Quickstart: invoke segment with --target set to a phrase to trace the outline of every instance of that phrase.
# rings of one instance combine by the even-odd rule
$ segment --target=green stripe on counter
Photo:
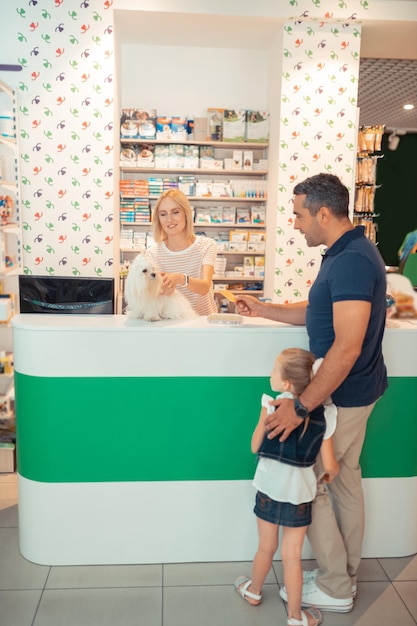
[[[251,434],[259,416],[261,394],[270,391],[268,379],[256,377],[162,378],[41,378],[24,375],[15,372],[18,472],[26,478],[42,482],[174,481],[187,480],[244,480],[253,478],[256,460],[250,451]],[[363,477],[404,477],[417,475],[417,456],[414,448],[417,437],[417,387],[415,378],[391,378],[388,392],[379,402],[370,419],[362,461]]]

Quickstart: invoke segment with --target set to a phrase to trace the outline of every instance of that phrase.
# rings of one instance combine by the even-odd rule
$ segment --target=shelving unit
[[[11,109],[12,115],[9,127],[1,127],[0,144],[1,174],[0,179],[0,445],[12,446],[15,442],[15,431],[12,338],[10,323],[11,316],[18,310],[18,276],[21,264],[21,243],[19,201],[19,182],[17,152],[16,112],[17,104],[15,91],[2,81],[0,81],[0,109],[5,110]],[[10,449],[1,449],[0,452],[10,456]]]
[[[377,175],[377,160],[382,157],[381,150],[381,143],[383,130],[384,126],[376,126],[372,127],[362,127],[359,132],[358,151],[357,159],[355,193],[355,201],[353,217],[354,226],[361,225],[365,226],[365,235],[377,245],[377,225],[374,221],[378,216],[374,208],[375,194],[377,187],[376,183]]]
[[[218,241],[218,270],[223,260],[224,271],[214,275],[215,292],[226,286],[236,292],[248,291],[258,295],[263,294],[264,270],[265,236],[259,234],[265,232],[266,194],[266,183],[268,172],[267,167],[259,167],[259,160],[264,165],[267,160],[268,143],[250,142],[198,141],[183,142],[131,138],[121,138],[121,152],[130,146],[164,146],[181,145],[214,148],[214,161],[222,162],[226,159],[232,160],[234,151],[249,151],[253,153],[252,169],[193,167],[142,167],[120,162],[120,209],[121,213],[120,226],[120,258],[121,274],[126,273],[126,268],[133,257],[147,247],[144,238],[137,244],[133,244],[135,233],[150,233],[152,224],[150,218],[153,207],[161,192],[177,183],[181,187],[180,177],[194,177],[196,188],[214,183],[222,183],[228,188],[227,195],[196,195],[184,190],[195,211],[194,229],[197,234],[204,234]],[[210,209],[220,214],[223,208],[247,213],[250,207],[261,209],[262,224],[249,222],[229,221],[209,221]],[[124,181],[144,181],[148,181],[155,177],[165,179],[166,187],[162,186],[155,194],[134,192],[133,187],[127,195]],[[251,247],[229,250],[229,239],[231,231],[242,233],[258,233],[251,238],[263,238],[263,242],[258,242]],[[135,200],[138,207],[149,207],[148,220],[122,219],[127,205],[131,204],[131,212],[135,211]],[[258,260],[258,276],[245,274],[244,265],[245,257],[251,257]],[[132,246],[125,246],[126,234],[129,238],[132,230]],[[144,215],[139,209],[137,215]],[[120,290],[124,283],[121,279]],[[138,188],[143,183],[137,182]],[[204,220],[200,217],[205,213]]]

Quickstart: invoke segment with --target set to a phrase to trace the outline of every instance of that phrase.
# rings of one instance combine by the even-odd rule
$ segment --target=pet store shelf
[[[256,257],[256,264],[264,265],[264,250],[257,249],[255,253],[250,250],[228,250],[228,236],[232,242],[231,231],[241,231],[245,233],[266,231],[265,216],[267,199],[266,184],[268,173],[266,168],[268,143],[247,142],[195,141],[183,142],[162,140],[129,138],[125,137],[120,140],[121,149],[120,180],[121,219],[120,224],[120,258],[121,274],[125,273],[134,256],[145,249],[151,228],[151,221],[134,221],[123,219],[129,212],[129,217],[146,217],[146,206],[151,212],[160,194],[146,194],[149,180],[169,178],[170,182],[160,192],[173,185],[183,183],[188,177],[195,182],[184,191],[195,210],[196,220],[194,224],[195,233],[204,232],[218,242],[218,257],[224,256],[226,263],[226,273],[231,273],[236,267],[244,265],[245,257]],[[130,163],[123,160],[122,153],[140,153],[140,146],[170,146],[178,144],[214,148],[214,161],[223,161],[227,169],[200,167],[147,167],[135,162]],[[254,169],[234,168],[227,159],[231,159],[235,150],[253,152]],[[264,277],[216,276],[213,281],[228,283],[233,291],[233,282],[236,286],[259,283],[263,287]],[[246,221],[215,221],[215,212],[228,213],[228,218],[232,212],[236,209],[235,218],[241,217]],[[205,190],[219,191],[215,183],[222,183],[228,187],[225,195],[212,195]],[[264,289],[240,289],[235,292],[262,295]],[[256,223],[255,208],[263,223]],[[190,195],[201,190],[205,195]],[[248,241],[251,235],[247,234],[241,238]],[[129,243],[132,236],[132,247]]]

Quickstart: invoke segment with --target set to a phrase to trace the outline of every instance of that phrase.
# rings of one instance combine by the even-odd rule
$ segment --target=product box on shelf
[[[173,116],[172,119],[171,129],[172,135],[172,141],[187,141],[187,118],[178,116]]]
[[[236,210],[236,222],[239,224],[250,224],[251,222],[251,209],[248,207],[238,207]]]
[[[155,151],[155,146],[150,144],[142,144],[138,152],[137,159],[137,165],[140,167],[148,167],[153,168],[155,165],[154,155]]]
[[[252,256],[244,256],[243,259],[244,276],[247,277],[254,277],[255,275],[255,258]]]
[[[212,181],[203,181],[197,180],[196,185],[196,196],[201,197],[211,197],[212,195]]]
[[[223,122],[224,108],[207,108],[207,122],[208,124],[207,129],[209,140],[214,141],[222,141],[223,137]]]
[[[235,110],[225,109],[223,113],[223,141],[228,142],[243,142],[245,139],[245,120],[246,110]]]
[[[161,140],[170,140],[172,131],[172,118],[168,116],[157,116],[156,121],[156,139]]]
[[[199,207],[195,209],[195,224],[207,224],[211,223],[211,217],[210,208],[203,208]]]
[[[255,277],[264,278],[265,272],[265,258],[262,256],[258,256],[254,257],[254,273]]]
[[[246,231],[240,230],[230,230],[229,233],[229,241],[234,243],[239,242],[246,242],[248,238],[248,234]]]
[[[211,223],[215,223],[217,224],[222,223],[222,208],[216,208],[211,208],[210,211],[210,221]]]
[[[211,187],[212,197],[232,197],[232,191],[230,182],[226,181],[213,181]]]
[[[169,155],[168,164],[169,168],[176,169],[183,168],[184,164],[184,146],[181,144],[170,144],[169,147]]]
[[[247,233],[239,230],[230,230],[229,233],[229,250],[232,252],[246,252],[247,248]]]
[[[190,175],[191,176],[178,176],[178,189],[182,191],[186,196],[195,196],[196,192],[196,181],[195,177]]]
[[[269,138],[269,111],[264,111],[246,110],[246,131],[245,136],[247,142],[257,142],[261,143],[268,142]]]
[[[198,169],[199,165],[199,147],[195,145],[184,145],[184,168],[193,169]]]
[[[0,442],[0,473],[13,473],[15,470],[15,444],[11,442]]]
[[[155,168],[168,168],[169,164],[169,145],[154,145],[154,152]]]
[[[241,150],[233,150],[232,165],[232,169],[242,170],[243,158],[243,154]]]
[[[2,293],[0,296],[0,323],[8,323],[13,313],[13,298],[12,294],[6,294]]]
[[[252,224],[263,225],[265,224],[265,216],[266,212],[265,207],[261,207],[253,206],[251,208],[251,222]]]
[[[156,118],[157,116],[156,109],[122,109],[120,134],[122,138],[131,138],[154,139],[156,138]]]
[[[233,207],[223,207],[222,214],[222,222],[224,223],[235,224],[236,222],[236,209]]]
[[[207,117],[195,117],[194,120],[194,138],[193,136],[194,141],[206,141],[209,139],[208,130],[208,122]]]
[[[228,252],[229,250],[229,233],[227,232],[220,232],[214,237],[215,243],[216,241],[217,249],[218,253],[224,252]],[[217,270],[215,274],[218,274]]]
[[[252,170],[253,168],[253,151],[244,151],[243,154],[243,169],[246,170]]]
[[[0,418],[3,419],[8,418],[12,416],[11,405],[11,401],[9,396],[5,395],[0,395]]]
[[[122,147],[120,154],[120,166],[135,167],[137,162],[137,158],[139,153],[139,144],[132,144],[127,147]]]
[[[265,231],[250,231],[248,234],[248,243],[247,247],[249,252],[256,252],[260,253],[265,251],[265,245],[266,235]]]

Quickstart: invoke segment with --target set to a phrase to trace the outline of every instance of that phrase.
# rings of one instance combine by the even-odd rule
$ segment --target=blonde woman
[[[170,189],[162,194],[155,205],[153,216],[153,233],[155,244],[147,251],[147,255],[156,266],[161,270],[163,277],[162,294],[171,295],[176,288],[187,298],[198,315],[206,316],[217,311],[214,295],[212,280],[217,252],[216,242],[212,239],[204,236],[194,235],[192,208],[187,197],[179,189]]]

